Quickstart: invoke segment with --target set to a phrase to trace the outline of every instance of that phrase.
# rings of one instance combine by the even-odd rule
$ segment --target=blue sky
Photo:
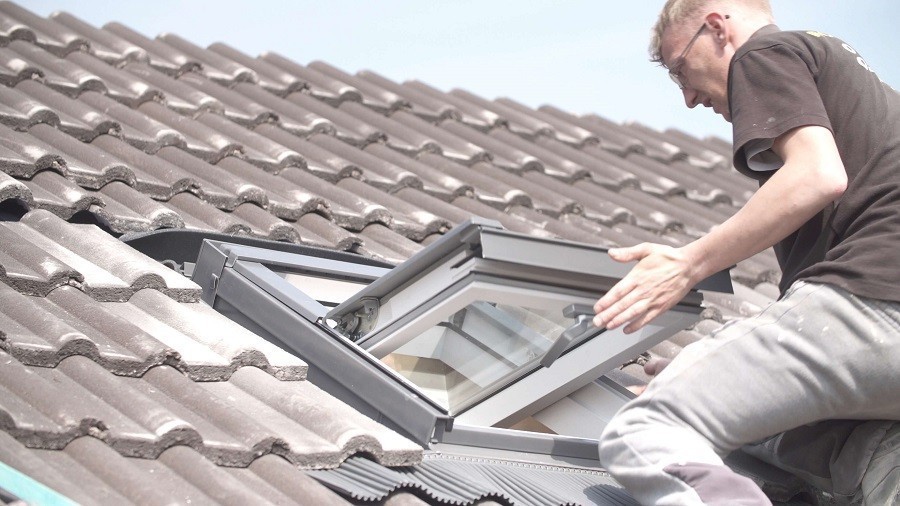
[[[203,47],[220,41],[254,56],[266,51],[274,51],[304,65],[319,59],[351,73],[368,69],[398,82],[415,78],[445,91],[460,87],[488,99],[507,97],[533,107],[548,103],[574,113],[595,113],[617,122],[636,121],[659,130],[675,127],[697,136],[715,135],[730,141],[730,126],[709,110],[685,108],[679,91],[660,69],[647,61],[648,34],[663,1],[551,0],[534,1],[464,0],[443,1],[411,0],[257,0],[253,1],[215,0],[20,0],[20,5],[42,16],[61,9],[95,26],[116,20],[149,37],[170,31]],[[843,38],[856,49],[885,82],[900,88],[900,65],[896,54],[900,47],[900,2],[883,0],[851,2],[847,0],[771,0],[778,23],[783,29],[815,29]]]

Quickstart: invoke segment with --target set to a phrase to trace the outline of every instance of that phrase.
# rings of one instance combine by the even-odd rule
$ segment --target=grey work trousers
[[[806,425],[827,420],[900,420],[900,304],[862,298],[828,285],[798,282],[779,300],[754,317],[728,324],[709,337],[686,347],[649,385],[644,393],[624,406],[605,429],[600,442],[600,458],[605,467],[643,504],[674,505],[711,504],[734,505],[769,504],[768,499],[752,480],[738,475],[723,464],[722,458],[736,449]],[[863,474],[891,422],[860,424],[870,432],[856,435],[849,456],[823,455],[827,472],[842,474],[832,486],[858,489]],[[900,459],[893,451],[888,459]],[[839,490],[850,495],[854,490]]]

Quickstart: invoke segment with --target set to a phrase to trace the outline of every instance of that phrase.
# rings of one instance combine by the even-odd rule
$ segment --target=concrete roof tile
[[[440,198],[447,200],[460,196],[471,196],[475,190],[470,185],[416,160],[400,153],[382,144],[372,144],[364,149],[364,151],[390,163],[416,174],[423,183],[422,189]]]
[[[0,48],[0,83],[11,88],[19,82],[28,79],[40,79],[45,77],[43,71],[36,65],[24,59],[20,55],[13,51],[8,47]]]
[[[192,72],[183,74],[178,77],[178,81],[186,84],[214,98],[221,103],[224,108],[220,111],[214,111],[222,114],[230,120],[249,128],[267,122],[277,122],[280,116],[270,108],[265,107],[237,92],[223,86],[197,73]]]
[[[88,225],[71,225],[47,211],[37,210],[29,213],[17,223],[4,224],[39,249],[48,252],[32,259],[32,265],[37,266],[48,260],[53,266],[56,262],[48,258],[49,251],[58,262],[83,275],[82,289],[97,300],[126,300],[136,291],[146,287],[152,287],[180,300],[196,300],[199,295],[199,287],[183,277],[114,239],[96,227]]]
[[[86,211],[95,205],[104,205],[102,200],[96,193],[83,189],[59,174],[51,171],[41,171],[25,183],[33,199],[29,202],[29,209],[45,209],[68,221],[76,212]]]
[[[369,184],[389,192],[402,188],[409,187],[422,188],[423,184],[421,179],[414,173],[362,150],[356,148],[334,137],[326,135],[314,135],[309,139],[311,143],[346,160],[362,171],[361,178]]]
[[[453,105],[441,100],[413,87],[398,84],[374,72],[367,70],[362,70],[356,74],[357,78],[367,81],[404,99],[409,103],[410,112],[432,124],[444,119],[462,119],[462,113]]]
[[[92,205],[89,210],[102,224],[114,232],[120,234],[131,232],[140,232],[165,228],[181,228],[185,226],[183,219],[175,211],[158,201],[122,182],[116,181],[108,184],[93,194],[98,195],[103,203]]]
[[[309,94],[300,92],[294,92],[285,97],[289,102],[329,120],[335,125],[337,137],[355,146],[362,147],[372,142],[384,141],[387,137],[385,133],[372,126],[358,120],[343,110],[331,106]]]
[[[110,91],[106,83],[90,68],[85,67],[69,60],[50,53],[28,42],[22,41],[11,41],[8,48],[16,53],[21,57],[41,70],[43,84],[62,94],[72,97],[77,97],[80,93],[90,90],[106,93]],[[79,51],[70,54],[87,54]]]
[[[258,58],[253,58],[222,42],[217,42],[207,46],[209,50],[254,71],[259,85],[266,90],[279,96],[284,96],[295,91],[300,91],[308,89],[308,85],[305,81],[298,78],[270,63]],[[242,83],[237,83],[236,88]]]
[[[215,98],[154,68],[144,61],[133,61],[125,64],[122,68],[132,75],[164,93],[164,102],[166,106],[181,114],[191,115],[202,110],[216,111],[220,112],[224,111],[224,105]]]
[[[149,57],[144,49],[109,32],[101,30],[68,13],[61,11],[56,11],[49,16],[53,21],[65,26],[84,37],[90,43],[89,52],[109,64],[114,66],[127,61],[148,61]]]
[[[336,79],[341,82],[349,84],[362,93],[362,103],[368,107],[383,113],[386,113],[403,108],[408,108],[410,105],[406,99],[371,82],[349,74],[340,69],[322,61],[313,61],[308,64],[308,68],[315,70]]]
[[[148,157],[154,161],[141,166],[145,171],[161,180],[177,176],[178,171],[183,171],[191,176],[198,186],[197,193],[201,199],[222,210],[231,210],[241,203],[252,202],[264,208],[268,207],[269,201],[265,190],[241,175],[232,174],[227,168],[230,164],[213,165],[182,150],[174,147],[164,147],[157,152],[155,157]],[[136,187],[141,188],[141,181],[139,177]],[[139,160],[144,157],[136,156]]]
[[[330,120],[305,109],[294,103],[275,95],[259,86],[246,83],[238,83],[234,88],[234,92],[238,93],[262,106],[272,111],[277,111],[277,117],[272,120],[280,127],[293,134],[304,136],[319,132],[331,134],[336,133],[336,128]]]
[[[160,41],[197,61],[201,62],[203,74],[209,79],[224,86],[231,86],[237,82],[247,82],[256,83],[259,79],[254,71],[244,66],[207,49],[202,48],[175,34],[169,33],[164,33],[157,36],[157,41]]]
[[[259,58],[306,82],[309,86],[309,91],[312,96],[332,105],[336,106],[345,101],[352,101],[361,102],[363,98],[361,92],[354,87],[340,80],[314,69],[303,66],[275,52],[268,51],[261,54]]]
[[[549,124],[496,101],[489,101],[470,92],[462,89],[457,88],[450,91],[449,94],[471,103],[477,106],[493,112],[506,121],[509,131],[522,136],[532,139],[539,135],[547,135],[551,136],[555,134],[553,127]]]
[[[88,41],[69,28],[50,19],[42,18],[23,8],[11,2],[1,2],[0,8],[6,23],[16,28],[8,36],[12,39],[19,39],[31,41],[49,51],[62,57],[71,52],[83,49],[89,46]],[[23,34],[21,26],[30,33]]]
[[[138,46],[145,50],[149,57],[149,64],[158,70],[169,75],[176,76],[186,72],[202,70],[202,64],[196,59],[166,44],[156,40],[150,39],[145,36],[118,22],[111,22],[104,25],[102,29]]]

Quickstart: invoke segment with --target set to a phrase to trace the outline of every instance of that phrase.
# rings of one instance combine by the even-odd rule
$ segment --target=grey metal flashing
[[[518,461],[431,453],[426,455],[421,465],[407,468],[385,468],[363,458],[350,458],[337,469],[325,471],[310,471],[309,475],[354,501],[381,501],[397,490],[412,490],[432,502],[454,505],[471,505],[486,500],[493,500],[503,504],[544,505],[592,504],[604,506],[632,506],[638,503],[606,473],[598,470],[578,469]]]
[[[393,267],[391,264],[341,251],[279,241],[275,241],[247,236],[238,236],[215,232],[183,229],[164,229],[147,232],[127,233],[121,236],[120,240],[137,250],[158,261],[164,262],[168,261],[180,264],[187,262],[195,262],[199,255],[205,240],[220,244],[224,243],[247,246],[281,252],[306,255],[319,258],[350,262],[356,264],[387,268]]]
[[[436,438],[437,443],[470,447],[485,448],[506,451],[522,452],[530,454],[551,455],[557,459],[566,457],[583,460],[577,465],[591,467],[599,467],[599,449],[597,440],[550,434],[545,434],[490,427],[480,427],[456,423],[452,430],[444,433],[440,438]]]

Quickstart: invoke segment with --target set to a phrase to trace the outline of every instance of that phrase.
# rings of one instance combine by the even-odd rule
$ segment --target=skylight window
[[[631,268],[611,260],[604,249],[595,246],[532,237],[507,231],[494,221],[474,220],[458,226],[405,263],[389,269],[350,255],[338,259],[280,252],[218,242],[205,243],[193,277],[204,289],[204,300],[223,313],[307,361],[310,367],[310,380],[377,419],[386,419],[412,438],[426,442],[453,428],[454,419],[471,426],[510,426],[597,379],[606,372],[697,320],[702,296],[694,291],[657,321],[633,335],[592,326],[592,304]],[[730,291],[730,281],[726,272],[704,281],[700,288]]]

